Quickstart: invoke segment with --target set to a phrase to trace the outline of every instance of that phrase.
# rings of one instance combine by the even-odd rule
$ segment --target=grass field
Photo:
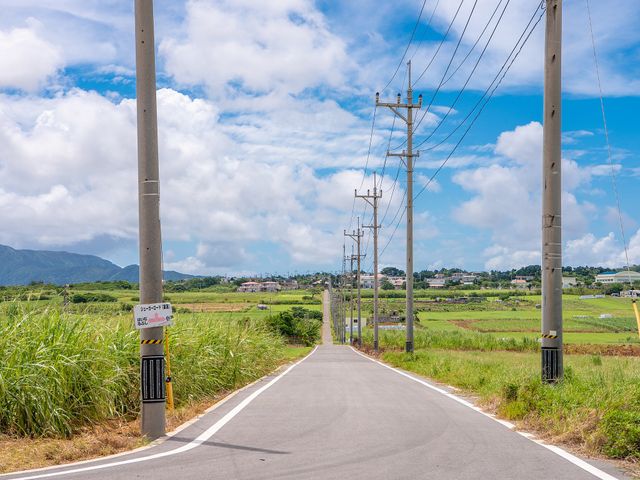
[[[487,297],[481,301],[464,304],[450,303],[444,299],[452,292],[440,291],[441,301],[416,301],[415,306],[419,321],[416,325],[416,335],[422,330],[437,332],[477,333],[502,339],[529,339],[535,341],[540,337],[541,313],[539,306],[542,298],[538,295],[533,295],[514,297],[504,301],[497,297]],[[563,315],[564,343],[571,344],[640,345],[637,323],[632,308],[631,299],[611,297],[597,299],[581,299],[575,295],[565,295],[563,299]],[[381,312],[404,312],[404,299],[381,299]],[[363,315],[369,319],[372,315],[372,302],[367,297],[363,302]],[[612,318],[599,318],[602,314]]]

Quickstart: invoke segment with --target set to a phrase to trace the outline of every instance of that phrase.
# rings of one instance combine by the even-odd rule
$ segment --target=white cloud
[[[474,196],[454,208],[453,216],[459,223],[491,232],[493,245],[484,251],[485,267],[489,269],[508,268],[540,262],[541,210],[542,126],[537,121],[500,134],[494,151],[503,158],[485,159],[490,165],[461,171],[453,176],[453,181]],[[589,220],[597,212],[597,208],[589,202],[580,202],[575,194],[577,188],[589,185],[593,177],[602,174],[600,166],[581,167],[574,160],[562,159],[563,185],[562,199],[563,236],[565,241],[577,238],[585,234],[589,227]]]
[[[187,84],[205,85],[218,96],[224,92],[225,88],[233,84],[247,91],[266,93],[275,90],[297,93],[307,88],[325,84],[335,87],[342,85],[347,61],[345,45],[340,39],[329,32],[324,18],[314,7],[312,2],[305,0],[288,0],[275,2],[190,0],[187,4],[187,16],[182,35],[164,39],[160,46],[160,52],[166,60],[167,71],[179,82]]]
[[[542,20],[506,76],[498,92],[507,90],[540,89],[543,82],[544,12],[537,7],[539,3],[526,0],[511,0],[500,23],[469,84],[469,88],[484,91],[502,66],[533,14],[542,14]],[[606,2],[590,1],[594,29],[602,78],[606,78],[605,90],[606,95],[636,95],[639,87],[638,66],[629,64],[628,58],[637,57],[640,34],[635,24],[640,12],[640,3],[623,0],[613,0]],[[567,92],[597,96],[597,84],[587,14],[584,2],[563,2],[563,89]],[[448,37],[427,73],[416,86],[417,90],[433,89],[440,83],[475,2],[465,2]],[[481,34],[498,3],[498,0],[479,0],[460,46],[447,75],[456,70]],[[459,90],[467,79],[496,22],[505,3],[501,7],[475,49],[453,78],[444,85],[444,90]],[[439,38],[415,43],[421,45],[413,57],[415,79],[429,63],[440,42]],[[460,2],[439,2],[432,24],[441,35],[446,31]],[[376,15],[377,9],[368,2],[360,2],[372,8],[365,13],[376,29],[384,30],[388,22],[411,21],[406,18],[398,19],[383,9]],[[397,63],[397,54],[385,58],[387,64],[382,68],[378,59],[370,76],[376,78],[381,75],[378,71],[391,72]],[[394,37],[385,39],[384,45],[375,44],[375,51],[397,51],[405,42]],[[428,2],[422,24],[415,35],[418,40],[425,37],[427,19],[433,8],[435,2]],[[411,2],[395,2],[396,9],[415,13],[416,5]]]
[[[622,242],[613,232],[609,232],[608,234],[602,237],[598,237],[591,233],[587,233],[582,237],[567,241],[565,252],[566,263],[574,265],[593,265],[597,266],[619,268],[627,265],[627,260]],[[637,230],[628,240],[628,246],[627,251],[630,264],[640,264],[640,230]]]
[[[293,261],[302,264],[326,264],[332,262],[342,243],[342,236],[336,225],[345,225],[353,200],[353,188],[358,188],[362,177],[360,172],[349,170],[322,175],[304,162],[282,161],[278,163],[253,148],[262,141],[260,134],[242,133],[241,124],[221,123],[219,110],[208,100],[194,99],[170,89],[160,89],[158,95],[161,178],[161,212],[164,241],[196,242],[201,246],[187,259],[172,258],[168,265],[193,272],[199,269],[208,272],[225,267],[237,268],[252,259],[252,242],[279,244]],[[135,239],[137,230],[137,173],[135,101],[127,99],[114,103],[96,93],[73,90],[66,94],[50,98],[0,96],[0,216],[3,220],[0,242],[18,246],[60,247],[107,236],[123,239]],[[317,148],[316,155],[322,155],[322,136],[319,132],[310,144],[282,145],[281,154],[292,159],[308,157],[308,149]],[[246,135],[246,144],[239,146],[234,139],[235,135]],[[385,178],[382,189],[391,188],[391,179]],[[373,183],[371,175],[365,178],[365,187]]]
[[[26,28],[16,28],[6,31],[0,30],[0,75],[0,88],[13,88],[28,91],[34,91],[43,86],[49,77],[54,76],[62,64],[62,57],[60,49],[43,39],[38,32],[40,26],[37,22],[32,20]]]

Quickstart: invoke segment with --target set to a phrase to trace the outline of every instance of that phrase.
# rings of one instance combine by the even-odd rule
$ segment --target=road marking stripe
[[[370,357],[360,352],[354,348],[350,347],[357,354],[367,359],[399,374],[411,380],[429,388],[499,423],[525,438],[541,446],[554,453],[596,477],[602,480],[618,480],[617,478],[597,468],[585,461],[575,456],[559,447],[545,443],[535,438],[531,433],[517,431],[515,425],[510,422],[500,419],[484,411],[470,402],[409,374]]]
[[[251,394],[214,424],[189,443],[178,448],[164,452],[131,459],[67,470],[45,473],[22,477],[18,477],[11,480],[32,480],[74,474],[103,469],[153,460],[182,453],[193,449],[201,445],[208,440],[223,427],[228,423],[262,393],[272,386],[297,366],[312,355],[317,350],[317,346],[314,350],[302,359],[289,367],[282,373]],[[15,472],[7,475],[13,475],[20,474],[20,472]]]

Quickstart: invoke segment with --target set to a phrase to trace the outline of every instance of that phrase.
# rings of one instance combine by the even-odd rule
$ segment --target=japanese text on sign
[[[134,321],[136,329],[152,328],[155,327],[169,326],[173,324],[173,315],[171,303],[158,303],[156,304],[150,304],[136,305],[134,308]]]

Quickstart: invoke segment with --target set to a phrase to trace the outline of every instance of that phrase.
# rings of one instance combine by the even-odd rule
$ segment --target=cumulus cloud
[[[606,84],[607,94],[613,95],[636,94],[639,85],[637,67],[627,68],[625,57],[613,53],[625,48],[637,53],[637,46],[640,35],[635,27],[635,20],[640,14],[640,5],[622,0],[607,2],[590,2],[602,77],[608,79]],[[563,88],[569,92],[592,95],[597,95],[597,84],[586,9],[583,2],[565,2],[563,20]],[[515,0],[510,3],[470,83],[470,87],[484,89],[501,67],[538,5],[526,0]],[[504,80],[502,88],[514,88],[541,87],[543,75],[544,17]],[[498,3],[497,0],[479,0],[451,69],[455,70],[480,36]],[[452,33],[441,49],[426,79],[430,83],[438,84],[452,55],[470,14],[473,2],[469,2],[463,6],[452,28]],[[465,82],[497,21],[498,13],[465,64],[444,88],[457,89]],[[436,10],[434,25],[441,32],[445,32],[458,7],[458,2],[441,2]],[[418,59],[423,58],[422,64],[429,62],[438,45],[439,41],[423,42]],[[424,66],[419,62],[415,62],[418,72]],[[612,30],[621,34],[612,36]],[[542,10],[538,9],[536,14],[543,14]]]
[[[28,27],[11,29],[4,31],[0,30],[0,73],[0,88],[11,88],[29,91],[34,91],[43,86],[48,79],[55,74],[63,65],[61,52],[59,48],[43,39],[38,32],[40,26],[38,22],[32,19]]]
[[[331,34],[323,17],[309,0],[289,0],[276,2],[190,0],[187,4],[187,15],[182,36],[164,38],[160,46],[160,51],[166,61],[166,69],[179,83],[205,85],[213,92],[219,94],[232,85],[250,92],[267,93],[274,90],[296,93],[308,88],[322,85],[339,86],[344,82],[343,71],[348,63],[345,45],[341,39]]]
[[[161,211],[164,240],[199,244],[196,252],[186,259],[172,258],[169,266],[191,272],[237,267],[250,260],[253,242],[278,244],[295,263],[324,264],[332,261],[342,242],[342,236],[336,225],[346,224],[353,199],[353,190],[363,178],[361,172],[346,169],[320,175],[314,167],[301,162],[289,161],[274,162],[255,147],[261,143],[260,133],[253,135],[238,131],[238,123],[223,123],[218,109],[209,101],[193,98],[171,89],[160,89],[158,93],[159,133],[161,168]],[[77,89],[53,98],[0,96],[0,216],[3,220],[0,242],[18,246],[61,247],[108,236],[125,240],[135,239],[137,231],[137,169],[135,100],[126,99],[114,102],[96,93]],[[309,145],[282,146],[283,159],[305,157]],[[247,135],[241,146],[233,138],[238,135]],[[390,188],[392,181],[385,178],[383,189]],[[321,146],[321,135],[313,143],[314,148]],[[368,175],[364,180],[370,186],[374,179]]]
[[[542,126],[537,121],[500,134],[495,147],[496,158],[485,158],[489,165],[473,169],[462,170],[453,176],[453,181],[472,194],[471,198],[461,203],[453,212],[454,217],[459,223],[491,232],[493,245],[484,251],[485,267],[489,269],[507,268],[540,262],[540,242],[542,135]],[[563,176],[562,206],[563,210],[563,235],[566,241],[584,236],[590,225],[590,220],[598,209],[591,203],[578,200],[575,191],[579,188],[589,185],[593,178],[606,174],[606,169],[601,166],[580,166],[574,161],[566,158],[562,160]]]
[[[566,243],[565,253],[566,263],[574,265],[592,265],[606,267],[621,267],[627,265],[627,254],[630,265],[640,264],[640,230],[637,230],[628,240],[627,252],[625,252],[624,246],[619,236],[610,231],[606,236],[598,237],[592,233],[588,233],[578,238],[570,240]]]

